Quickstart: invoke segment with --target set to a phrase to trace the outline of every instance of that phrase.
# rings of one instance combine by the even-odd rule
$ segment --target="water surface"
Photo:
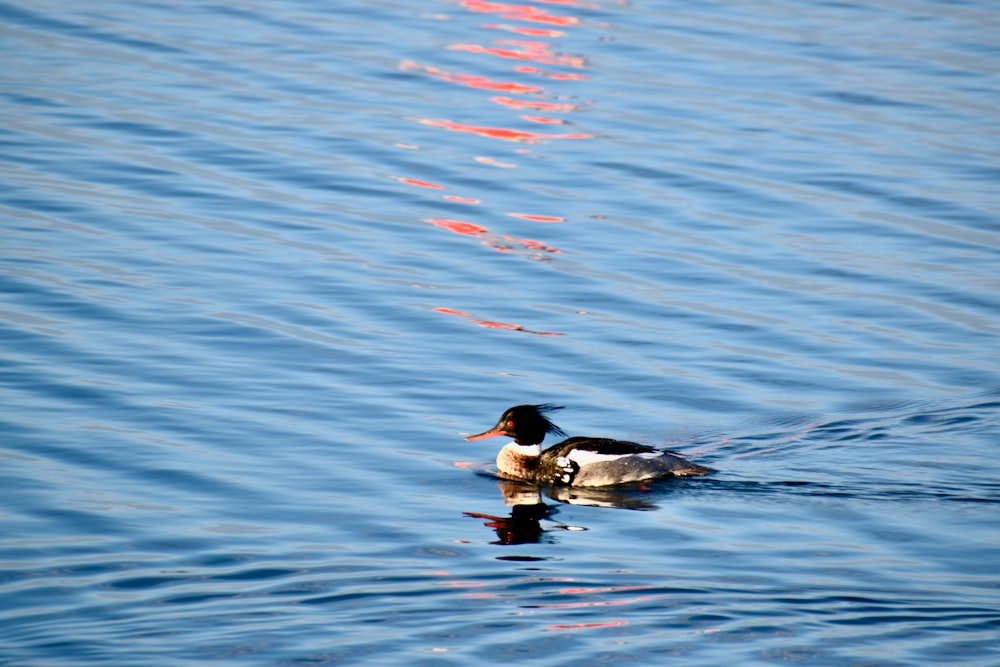
[[[987,2],[764,3],[448,2],[65,3],[41,0],[25,5],[0,2],[0,174],[0,457],[4,500],[0,507],[0,661],[11,664],[466,664],[485,661],[562,665],[616,664],[994,665],[998,658],[1000,319],[999,132],[1000,12]],[[489,468],[499,442],[464,443],[512,404],[563,403],[559,424],[572,434],[613,435],[677,449],[720,472],[712,477],[589,493],[539,489],[495,479]]]

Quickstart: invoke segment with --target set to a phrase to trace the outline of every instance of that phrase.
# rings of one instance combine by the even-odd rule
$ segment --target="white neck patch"
[[[541,448],[539,444],[531,445],[520,445],[515,442],[511,442],[504,446],[504,448],[520,456],[540,456]]]

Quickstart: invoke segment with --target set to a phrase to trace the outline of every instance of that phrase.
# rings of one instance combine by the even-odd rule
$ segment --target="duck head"
[[[466,437],[466,441],[477,440],[501,435],[513,438],[518,445],[538,445],[544,440],[546,434],[551,433],[558,436],[566,436],[564,432],[547,418],[546,414],[562,409],[562,405],[542,404],[540,405],[522,405],[513,407],[505,411],[494,427],[482,433]]]

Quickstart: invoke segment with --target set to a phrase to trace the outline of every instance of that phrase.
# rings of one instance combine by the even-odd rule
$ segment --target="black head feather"
[[[499,424],[504,428],[507,435],[514,437],[516,442],[525,445],[540,444],[548,433],[558,436],[566,436],[564,432],[544,415],[562,409],[562,406],[551,404],[541,404],[539,405],[524,405],[516,406],[507,410],[501,418]]]
[[[540,444],[548,433],[559,436],[566,436],[565,432],[549,420],[545,415],[563,408],[553,404],[541,404],[539,405],[519,405],[506,410],[494,427],[480,434],[468,436],[465,440],[477,440],[502,435],[514,438],[519,445],[533,445]]]
[[[564,406],[548,403],[532,406],[526,407],[532,407],[538,412],[539,416],[546,426],[545,433],[561,437],[564,437],[568,434],[546,417],[549,413],[558,411],[564,409]]]

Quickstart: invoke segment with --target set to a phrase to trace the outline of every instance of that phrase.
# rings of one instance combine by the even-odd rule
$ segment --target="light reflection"
[[[435,183],[407,177],[398,177],[396,181],[409,185],[431,189],[446,189],[446,186]]]
[[[503,329],[518,331],[539,335],[552,336],[561,336],[565,334],[559,332],[545,331],[534,331],[517,324],[508,323],[491,320],[476,319],[474,315],[469,313],[449,308],[441,307],[435,307],[433,311],[445,314],[461,316],[466,318],[473,323],[486,328]]]
[[[553,631],[578,630],[585,629],[594,629],[611,627],[625,625],[629,624],[627,620],[615,620],[617,621],[597,622],[586,622],[566,624],[552,624],[546,626],[546,630]]]
[[[422,65],[412,60],[407,60],[400,63],[400,68],[404,70],[416,69],[441,80],[467,86],[473,88],[500,91],[517,94],[526,94],[542,92],[543,88],[539,86],[522,84],[506,81],[497,81],[484,76],[455,73],[435,67]]]
[[[502,96],[495,96],[490,98],[492,102],[516,109],[525,109],[525,108],[551,112],[571,112],[578,109],[580,105],[548,102],[537,100],[523,100]]]
[[[545,23],[563,26],[570,26],[579,24],[579,19],[575,17],[550,14],[539,8],[529,5],[517,5],[505,3],[489,2],[482,0],[462,0],[459,4],[471,11],[481,13],[493,13],[498,14],[505,19]],[[551,3],[555,5],[564,3]]]
[[[508,49],[484,46],[476,44],[455,44],[449,47],[450,50],[460,50],[475,53],[483,53],[506,59],[529,60],[546,64],[552,64],[578,68],[585,66],[585,59],[574,56],[559,55],[548,49],[549,44],[542,42],[534,42],[515,40],[497,40],[496,43],[522,47],[519,49]]]
[[[580,18],[566,13],[558,14],[537,5],[557,5],[568,11],[591,9],[593,5],[577,0],[537,0],[532,4],[525,4],[479,0],[457,0],[460,6],[470,12],[493,15],[505,21],[481,24],[481,29],[506,31],[507,38],[496,39],[488,44],[471,39],[449,45],[447,50],[489,55],[512,61],[510,70],[518,74],[553,80],[579,80],[588,78],[580,70],[588,66],[587,58],[559,51],[552,40],[566,36],[566,29],[580,24]],[[543,86],[464,72],[458,72],[405,59],[400,65],[401,70],[416,72],[449,83],[496,93],[489,101],[515,111],[523,111],[518,120],[523,123],[551,126],[565,126],[569,122],[556,114],[576,112],[581,105],[544,99],[549,95]],[[546,261],[563,251],[540,241],[497,232],[471,221],[442,217],[429,217],[423,221],[457,234],[476,239],[497,252],[508,254],[522,254],[533,260]],[[562,139],[568,140],[591,139],[594,135],[577,132],[541,132],[499,125],[472,124],[450,119],[418,118],[418,122],[426,126],[521,144],[534,144]],[[519,324],[476,318],[469,314],[439,308],[439,312],[460,315],[483,327],[513,330],[542,335],[564,335],[559,332],[530,330]],[[541,223],[566,222],[562,216],[507,211],[506,216]],[[431,190],[449,190],[449,184],[409,177],[396,177],[399,183]],[[440,194],[441,199],[450,203],[480,205],[484,200],[459,194]],[[478,155],[476,162],[502,168],[515,168],[516,164]],[[515,149],[514,153],[529,153],[529,149]],[[578,71],[556,71],[561,68]]]
[[[524,120],[541,124],[566,124],[566,120],[548,117],[525,115],[520,116]]]
[[[592,135],[580,133],[558,134],[529,132],[508,128],[468,125],[445,119],[421,119],[421,123],[429,126],[438,127],[458,132],[467,132],[502,140],[518,142],[533,143],[547,139],[591,139]]]
[[[474,158],[474,160],[481,163],[502,168],[515,168],[517,165],[510,163],[501,162],[493,158],[482,156],[478,156]]]
[[[506,214],[509,216],[532,221],[549,223],[556,222],[564,222],[565,218],[557,216],[548,216],[531,214],[517,213],[511,212]]]
[[[444,218],[428,218],[424,221],[436,226],[447,229],[458,234],[480,238],[484,244],[499,252],[508,253],[519,251],[529,251],[532,259],[541,260],[546,257],[539,253],[558,254],[562,251],[552,246],[546,245],[537,240],[517,237],[511,235],[490,233],[489,228],[468,221]],[[512,214],[518,217],[527,217],[522,214]]]
[[[484,234],[488,232],[488,228],[465,221],[437,218],[431,218],[425,220],[436,226],[442,227],[459,234],[476,236]]]
[[[505,24],[483,24],[483,28],[508,31],[527,36],[532,36],[554,38],[562,37],[566,35],[565,31],[554,29],[536,28],[532,28],[517,26],[513,26]]]

